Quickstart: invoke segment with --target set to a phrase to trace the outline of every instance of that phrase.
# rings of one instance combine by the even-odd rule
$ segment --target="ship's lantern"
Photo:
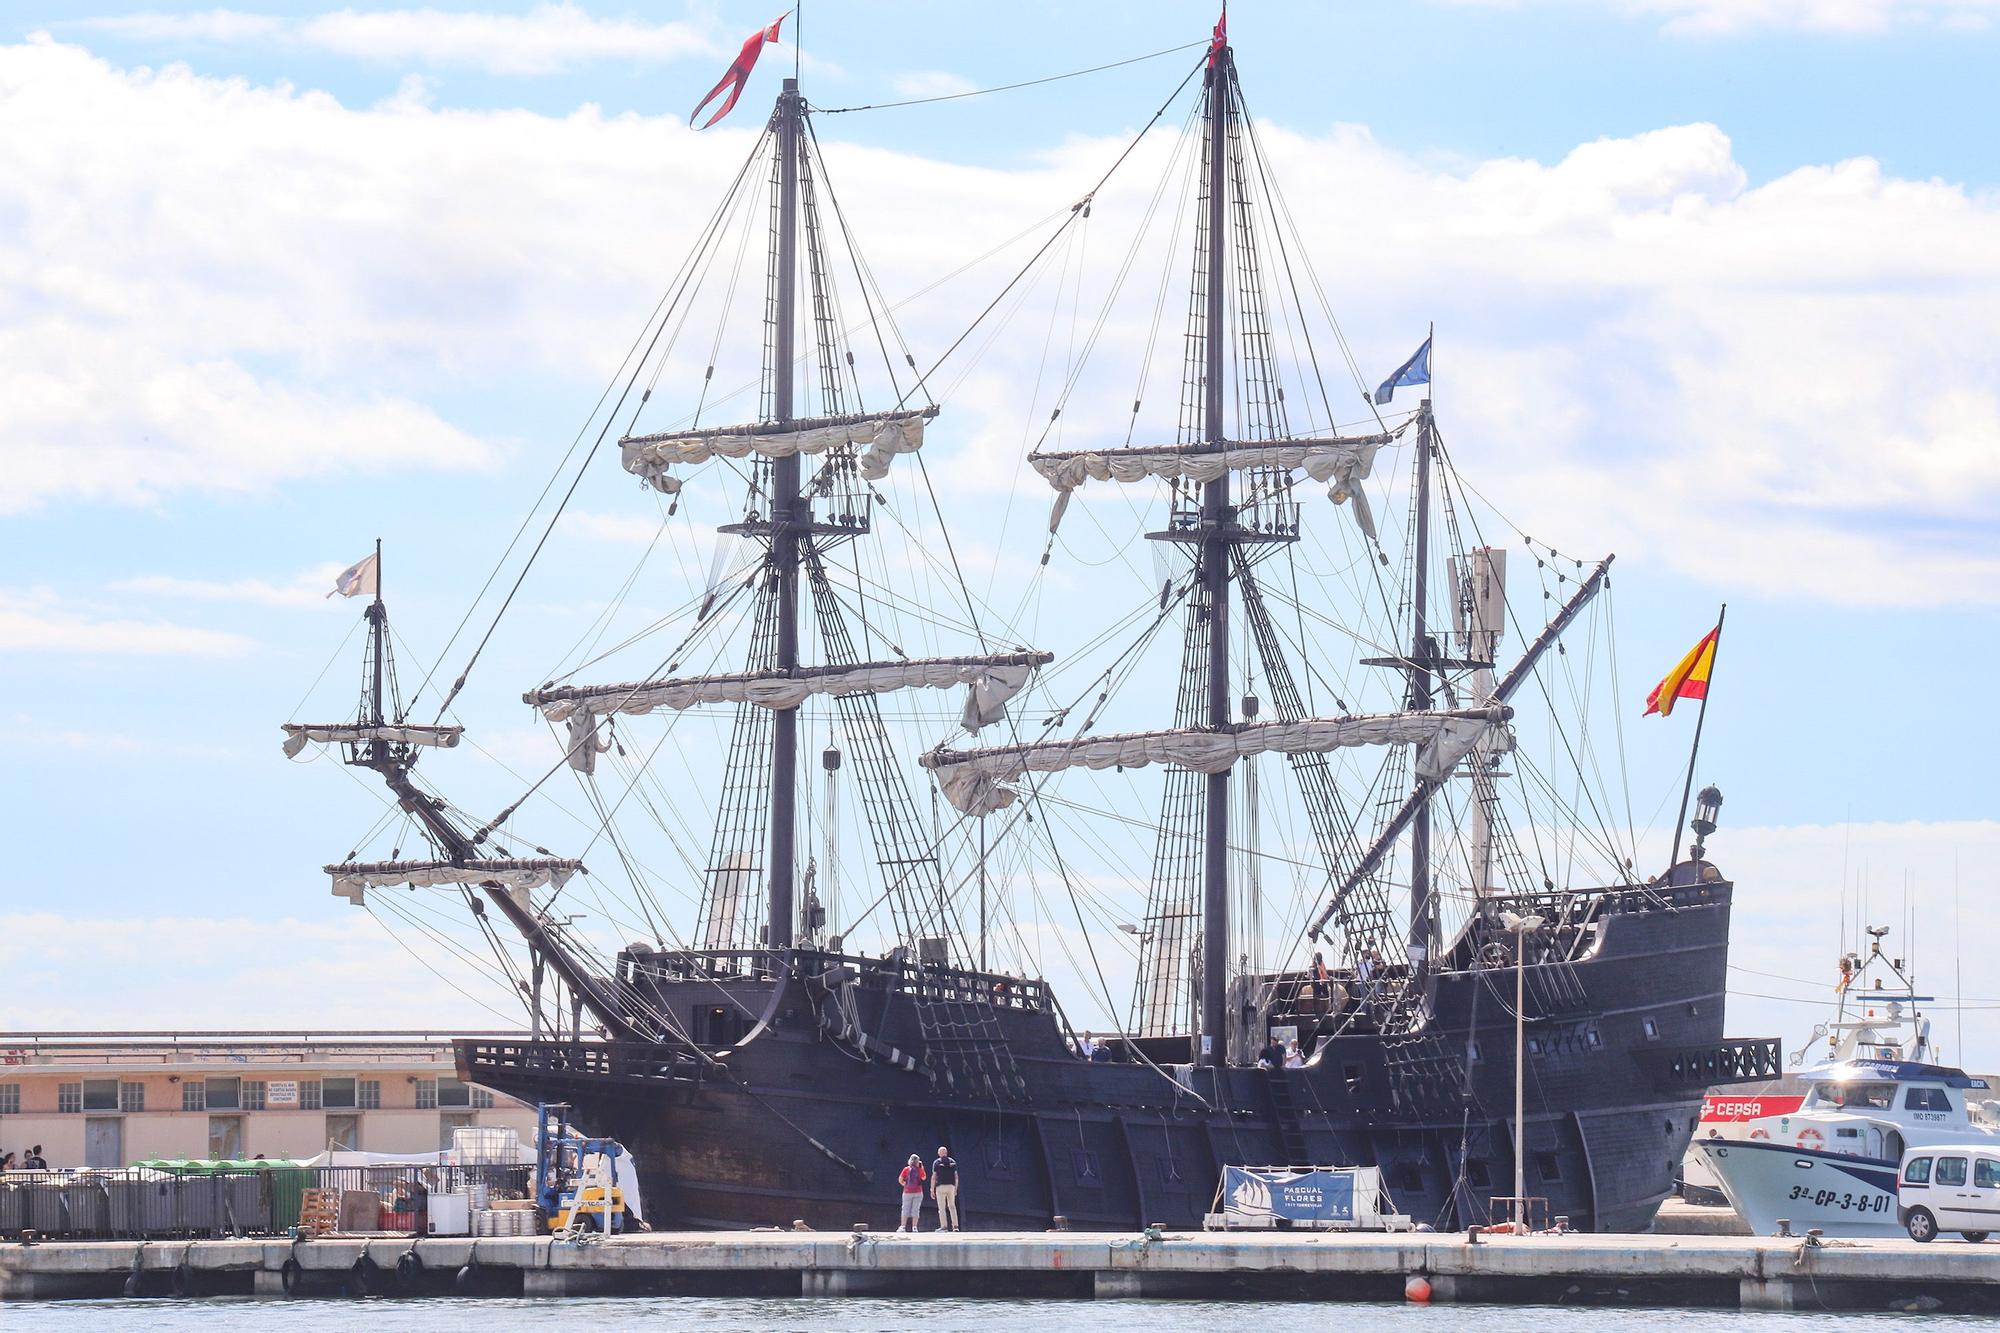
[[[1719,789],[1712,784],[1705,787],[1697,794],[1695,818],[1689,824],[1696,836],[1696,842],[1693,853],[1695,859],[1700,860],[1704,854],[1704,842],[1716,829],[1723,797]]]

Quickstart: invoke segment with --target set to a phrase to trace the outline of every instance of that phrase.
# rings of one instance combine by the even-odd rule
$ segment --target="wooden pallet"
[[[315,1187],[303,1190],[300,1214],[300,1227],[302,1232],[309,1235],[323,1235],[337,1230],[340,1192],[336,1190]]]

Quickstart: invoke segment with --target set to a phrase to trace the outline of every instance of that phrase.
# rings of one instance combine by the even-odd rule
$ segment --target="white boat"
[[[1930,1025],[1899,962],[1881,955],[1882,928],[1876,928],[1868,957],[1850,954],[1842,960],[1841,1016],[1823,1030],[1831,1047],[1827,1058],[1798,1075],[1807,1092],[1796,1112],[1752,1121],[1745,1137],[1697,1139],[1695,1146],[1731,1205],[1756,1234],[1773,1234],[1785,1220],[1796,1234],[1813,1227],[1835,1236],[1902,1235],[1897,1209],[1897,1170],[1907,1148],[1991,1140],[2000,1150],[2000,1137],[1984,1112],[1988,1082],[1953,1067],[1931,1063]],[[1894,976],[1898,988],[1866,987],[1866,974],[1879,969]]]

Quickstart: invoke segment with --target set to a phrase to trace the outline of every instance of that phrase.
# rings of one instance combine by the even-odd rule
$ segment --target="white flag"
[[[334,589],[325,596],[329,598],[336,594],[348,597],[375,594],[378,590],[378,554],[371,554],[344,571],[337,577]]]

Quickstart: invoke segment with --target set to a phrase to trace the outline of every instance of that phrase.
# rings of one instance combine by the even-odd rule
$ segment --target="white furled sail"
[[[363,906],[367,887],[406,884],[419,888],[451,884],[495,885],[520,893],[552,883],[559,887],[585,868],[580,860],[554,858],[496,858],[459,865],[443,860],[358,862],[329,865],[323,868],[333,879],[332,893]]]
[[[321,724],[287,724],[281,727],[286,734],[282,749],[288,757],[296,757],[310,741],[323,743],[377,741],[448,748],[457,746],[464,730],[462,726],[430,726],[398,723],[370,724],[363,723]]]
[[[1077,767],[1100,769],[1163,763],[1206,773],[1222,772],[1243,757],[1270,752],[1317,753],[1361,745],[1418,744],[1417,772],[1423,777],[1446,776],[1477,746],[1501,751],[1511,745],[1504,725],[1509,710],[1498,708],[1455,712],[1419,712],[1248,723],[1217,730],[1191,728],[1071,738],[967,750],[936,749],[919,757],[922,766],[932,769],[947,800],[962,813],[981,816],[1012,804],[1016,794],[1003,785],[1031,772],[1054,772]]]
[[[1167,447],[1139,447],[1084,451],[1031,453],[1028,461],[1059,493],[1051,519],[1051,531],[1060,521],[1070,494],[1089,480],[1135,482],[1153,478],[1208,483],[1230,472],[1269,468],[1304,471],[1312,480],[1328,485],[1328,496],[1335,504],[1353,500],[1357,520],[1372,538],[1375,526],[1360,484],[1370,475],[1376,453],[1407,427],[1365,436],[1308,438]]]
[[[595,717],[617,713],[643,715],[660,708],[678,710],[704,704],[745,702],[775,709],[795,708],[811,696],[883,693],[906,688],[970,687],[960,723],[971,733],[1003,716],[1005,705],[1025,684],[1034,669],[1053,660],[1049,652],[1027,651],[1014,653],[914,659],[724,674],[594,686],[546,687],[523,694],[524,702],[538,708],[549,721],[568,721],[571,765],[586,772],[601,747],[594,744]]]
[[[674,466],[698,464],[718,455],[732,459],[755,455],[769,459],[819,454],[851,445],[863,448],[859,458],[861,476],[872,481],[886,477],[893,456],[920,449],[927,421],[936,414],[936,407],[841,416],[798,419],[784,424],[770,423],[625,437],[619,441],[624,468],[664,494],[678,493],[682,482],[668,470]]]

